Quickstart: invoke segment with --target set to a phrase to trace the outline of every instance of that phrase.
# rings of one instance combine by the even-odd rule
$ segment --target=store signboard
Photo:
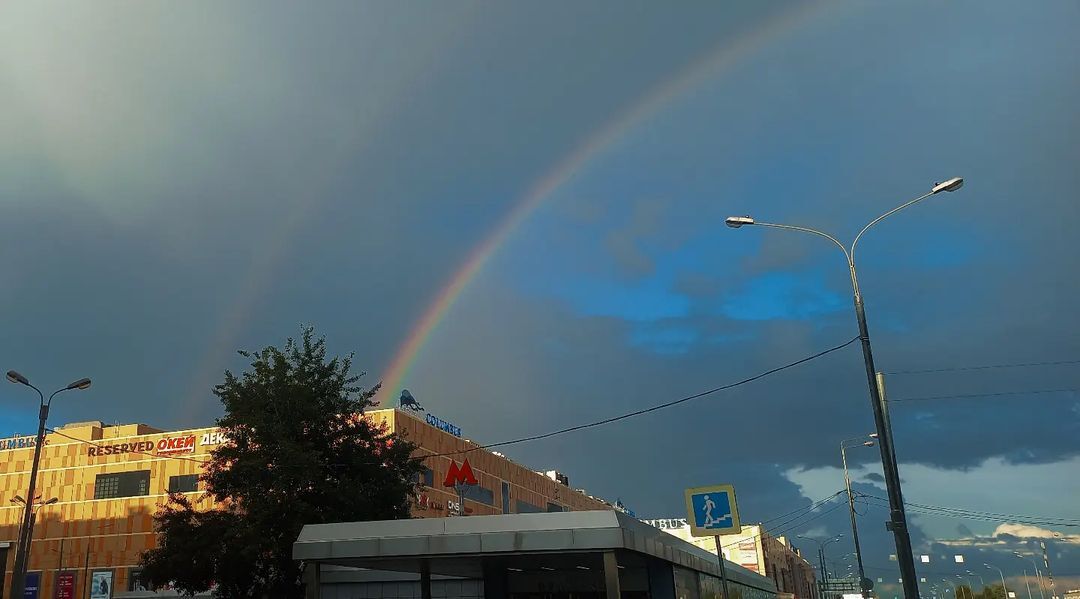
[[[31,435],[27,436],[15,436],[8,438],[0,439],[0,451],[21,449],[28,448],[32,448],[36,446],[36,435]],[[49,443],[46,439],[46,445]]]

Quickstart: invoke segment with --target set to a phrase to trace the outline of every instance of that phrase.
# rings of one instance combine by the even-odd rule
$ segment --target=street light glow
[[[938,193],[943,191],[950,192],[956,191],[962,187],[964,182],[963,178],[959,177],[955,177],[935,184],[932,189],[932,193]]]

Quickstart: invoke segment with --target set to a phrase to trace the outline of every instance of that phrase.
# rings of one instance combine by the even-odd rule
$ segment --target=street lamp
[[[890,519],[885,526],[894,533],[898,563],[903,581],[904,596],[913,599],[919,597],[917,576],[904,507],[900,480],[888,417],[879,389],[865,314],[865,308],[858,282],[854,257],[857,245],[864,233],[879,222],[895,213],[938,193],[955,191],[963,186],[963,179],[958,177],[934,184],[929,192],[905,203],[879,216],[866,225],[856,236],[849,249],[834,236],[811,228],[789,225],[759,222],[749,216],[734,216],[726,219],[726,223],[731,229],[754,225],[805,232],[826,238],[839,247],[847,260],[853,292],[853,298],[873,411],[890,507]]]
[[[847,494],[855,554],[857,559],[859,582],[863,598],[870,599],[870,589],[867,584],[868,581],[865,576],[857,527],[851,483],[846,458],[846,450],[849,446],[848,444],[857,442],[859,446],[871,447],[875,445],[874,441],[863,438],[843,440],[840,445],[845,484]]]
[[[26,386],[36,391],[40,397],[39,412],[39,423],[28,489],[27,497],[35,498],[36,481],[45,434],[46,424],[52,400],[59,393],[71,390],[85,390],[91,386],[91,380],[87,378],[79,379],[52,393],[46,400],[42,392],[24,376],[16,371],[10,369],[6,376],[10,382]],[[13,598],[23,596],[30,547],[33,521],[33,502],[23,501],[24,510],[18,545],[17,545],[10,593]],[[55,503],[55,498],[45,504]]]
[[[979,578],[981,587],[980,591],[980,595],[982,593],[982,589],[986,587],[984,578],[980,575],[975,573],[970,570],[967,570],[966,573],[969,579],[973,585],[973,578]]]
[[[1001,578],[1005,599],[1009,599],[1008,592],[1003,572],[1000,568],[991,565],[987,563],[984,563],[984,567],[987,569],[992,569],[998,571]],[[1029,599],[1030,599],[1030,591],[1029,593]]]
[[[1041,599],[1045,599],[1045,595],[1043,587],[1042,578],[1037,561],[1017,551],[1012,552],[1017,557],[1029,561],[1033,564],[1037,578],[1037,582]]]
[[[821,594],[823,598],[827,598],[826,586],[828,579],[828,570],[825,555],[824,548],[830,543],[838,541],[843,537],[842,533],[823,541],[815,538],[796,534],[796,538],[812,541],[818,544],[819,548],[819,557],[820,569],[822,578],[821,583]]]

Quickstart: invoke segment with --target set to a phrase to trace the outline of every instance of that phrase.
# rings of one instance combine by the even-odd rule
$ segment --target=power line
[[[761,522],[763,524],[784,518],[799,512],[807,512],[812,511],[821,505],[832,500],[845,491],[841,490],[827,497],[812,503],[811,505],[798,508],[789,512]]]
[[[905,502],[905,506],[910,508],[914,511],[928,515],[950,516],[959,518],[1000,522],[1004,520],[1025,524],[1051,526],[1080,527],[1080,519],[1040,516],[1009,514],[932,505],[909,502]],[[884,503],[876,503],[864,500],[871,499],[886,503],[888,499],[857,491],[861,504],[877,507],[889,507]]]
[[[458,455],[484,449],[490,449],[544,439],[568,433],[609,424],[671,407],[753,382],[774,374],[794,367],[843,349],[857,341],[860,337],[856,336],[847,341],[792,362],[776,367],[746,378],[671,401],[616,416],[540,434],[443,453],[434,453],[421,457],[420,459]],[[132,451],[141,454],[172,459],[181,459],[205,465],[209,460],[199,460],[177,456],[160,456],[146,452]],[[101,446],[91,442],[66,435],[49,428],[51,432],[70,439],[99,447]]]
[[[931,369],[901,370],[884,373],[888,375],[920,374],[965,371],[971,371],[995,369],[1002,369],[1028,367],[1063,365],[1080,364],[1080,360],[1062,360],[1058,361],[1049,361],[1022,363],[1000,364],[984,365],[960,367],[951,367]]]
[[[488,449],[539,440],[576,431],[600,426],[664,409],[752,382],[821,357],[844,348],[859,340],[857,336],[843,343],[803,358],[740,380],[668,402],[616,416],[540,434],[494,443],[438,454],[432,454],[424,458],[437,457],[443,457],[468,453],[482,449]]]
[[[743,538],[721,546],[721,548],[727,548],[736,546],[747,540],[755,539],[764,535],[769,534],[773,536],[779,536],[785,533],[805,525],[812,521],[822,517],[843,506],[843,504],[839,504],[823,511],[804,521],[793,525],[798,520],[809,514],[812,511],[838,497],[844,491],[838,491],[832,495],[816,502],[808,508],[802,508],[760,523],[761,529],[758,534]],[[765,530],[764,523],[779,519],[796,512],[806,510],[810,510],[776,526],[773,531]]]
[[[945,395],[920,397],[915,397],[888,399],[889,402],[900,402],[923,401],[972,398],[983,397],[989,397],[1042,394],[1080,391],[1078,388],[1062,388],[1058,389],[1051,389],[1001,392]]]

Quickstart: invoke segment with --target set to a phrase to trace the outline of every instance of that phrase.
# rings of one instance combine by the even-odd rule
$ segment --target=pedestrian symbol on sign
[[[686,503],[693,536],[714,536],[720,534],[731,534],[740,532],[741,530],[733,489],[730,485],[710,486],[686,490]]]

